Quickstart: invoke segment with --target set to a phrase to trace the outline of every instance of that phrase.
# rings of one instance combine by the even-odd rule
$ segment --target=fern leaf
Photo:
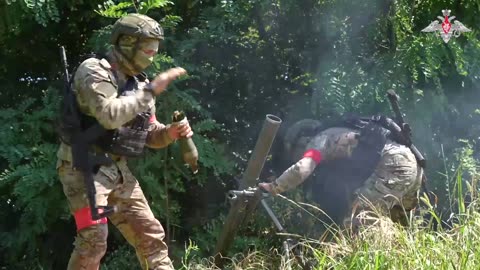
[[[115,4],[111,1],[105,1],[103,5],[99,5],[97,10],[95,10],[96,13],[102,16],[110,18],[120,18],[124,16],[129,12],[125,11],[133,6],[133,4],[131,1],[127,2],[121,2],[117,4]]]
[[[138,13],[145,14],[151,9],[158,8],[162,8],[172,4],[174,3],[172,1],[164,0],[148,0],[146,1],[142,1],[138,9]]]

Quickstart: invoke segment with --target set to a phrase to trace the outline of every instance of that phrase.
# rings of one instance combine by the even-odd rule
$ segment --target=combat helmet
[[[141,38],[150,38],[162,40],[164,39],[164,33],[162,28],[158,22],[147,16],[142,14],[132,13],[133,14],[128,14],[121,18],[116,21],[113,27],[110,40],[111,44],[116,45],[119,39],[122,35],[126,35]]]
[[[142,55],[140,52],[141,44],[145,44],[150,39],[161,41],[164,39],[164,33],[160,24],[153,19],[145,15],[133,13],[125,16],[117,20],[113,26],[111,34],[110,42],[113,46],[113,52],[121,70],[125,73],[131,76],[135,76],[143,72],[145,68],[149,66],[153,60],[153,56]]]
[[[323,129],[324,125],[320,121],[313,119],[302,119],[302,120],[295,122],[292,126],[288,128],[283,139],[284,148],[285,154],[294,160],[297,160],[304,151],[306,146],[312,137],[319,133]]]

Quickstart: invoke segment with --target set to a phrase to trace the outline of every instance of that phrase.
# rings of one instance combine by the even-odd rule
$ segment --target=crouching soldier
[[[260,183],[259,187],[275,195],[292,189],[302,183],[313,173],[316,168],[321,169],[323,177],[316,176],[314,180],[319,182],[312,186],[323,187],[311,191],[317,199],[321,201],[320,205],[332,218],[336,222],[348,228],[360,221],[354,218],[364,210],[375,210],[390,216],[395,222],[406,223],[404,212],[414,209],[418,202],[418,192],[421,186],[423,169],[419,166],[414,155],[408,147],[393,140],[390,131],[381,126],[373,121],[364,122],[360,125],[335,126],[325,129],[319,121],[310,119],[304,119],[294,124],[287,132],[285,136],[283,154],[292,159],[295,163],[287,169],[274,181],[270,183]]]

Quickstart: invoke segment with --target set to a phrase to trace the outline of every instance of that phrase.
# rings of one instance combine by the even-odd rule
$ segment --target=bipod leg
[[[272,220],[278,232],[285,233],[285,230],[278,219],[264,199],[263,200],[262,198],[261,203],[263,207],[266,211],[269,216]],[[285,257],[286,270],[291,270],[290,253],[291,247],[289,241],[291,239],[287,239],[283,241],[283,246]]]
[[[293,253],[296,260],[304,270],[310,270],[313,268],[304,262],[302,252],[298,250],[296,241],[290,238],[283,241],[283,247],[285,255],[285,261],[287,269],[291,270],[290,252]],[[286,233],[284,228],[272,210],[264,199],[262,198],[261,203],[263,207],[275,225],[279,233]]]

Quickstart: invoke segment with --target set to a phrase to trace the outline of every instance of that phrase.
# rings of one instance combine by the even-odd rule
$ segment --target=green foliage
[[[68,54],[70,63],[75,63],[84,51],[84,44],[92,29],[98,28],[102,22],[92,11],[92,7],[96,5],[99,0],[83,1],[66,0],[62,1],[30,1],[42,6],[42,9],[31,9],[23,6],[26,2],[19,0],[8,5],[0,2],[0,52],[0,83],[2,87],[0,94],[0,108],[12,107],[12,100],[18,101],[27,98],[40,99],[43,91],[56,82],[60,75],[59,44],[65,46]],[[44,8],[54,4],[59,12],[59,21],[46,20],[48,27],[41,26],[36,19],[36,13],[42,13]]]
[[[282,130],[293,121],[305,117],[330,118],[349,111],[365,114],[381,112],[390,114],[384,94],[391,87],[402,97],[401,104],[412,127],[415,143],[428,159],[428,173],[431,184],[443,200],[444,208],[465,215],[473,208],[463,207],[463,192],[477,194],[477,172],[479,121],[478,92],[480,65],[478,31],[473,27],[480,24],[477,1],[465,0],[459,5],[445,6],[445,1],[321,1],[304,0],[210,1],[183,0],[107,1],[52,1],[11,0],[0,4],[0,98],[1,143],[0,152],[0,215],[7,217],[0,225],[0,267],[20,269],[64,269],[71,249],[57,243],[72,243],[74,228],[54,169],[56,141],[52,126],[56,101],[47,85],[54,86],[60,77],[57,44],[65,45],[73,67],[87,51],[108,51],[108,34],[113,20],[131,12],[146,14],[161,22],[166,31],[165,50],[156,56],[154,64],[148,71],[149,78],[173,66],[183,66],[190,74],[176,81],[157,101],[158,120],[168,125],[173,110],[185,110],[195,132],[194,139],[200,154],[200,172],[194,176],[182,162],[176,143],[165,149],[148,151],[146,155],[130,164],[140,181],[155,213],[167,230],[169,238],[180,242],[191,237],[201,250],[189,246],[184,265],[201,268],[199,257],[211,253],[223,221],[225,189],[235,188],[233,173],[244,169],[266,114],[272,113],[282,117]],[[457,227],[465,234],[434,234],[414,229],[413,233],[400,231],[399,252],[364,241],[338,247],[345,251],[354,246],[358,251],[333,255],[318,250],[317,256],[327,266],[342,268],[381,267],[449,267],[443,259],[437,264],[427,259],[444,254],[457,259],[465,267],[469,266],[468,257],[477,254],[473,246],[476,215],[472,214]],[[270,222],[262,213],[256,223],[244,227],[232,250],[241,253],[253,244],[264,251],[266,245],[279,246]],[[439,15],[444,8],[450,8],[460,21],[475,30],[444,43],[440,38],[420,31]],[[315,225],[316,220],[282,201],[272,205],[287,230],[302,234]],[[115,244],[105,260],[104,269],[132,269],[138,266],[132,250],[126,247],[123,240],[112,239]],[[237,267],[262,269],[280,265],[279,257],[268,252],[268,259],[258,254],[248,255],[233,262]],[[299,202],[302,194],[294,192],[287,195]],[[402,254],[415,258],[413,265]],[[256,255],[268,262],[255,261]],[[40,24],[43,35],[37,35]]]
[[[127,245],[122,245],[116,249],[106,255],[104,262],[101,266],[100,270],[114,270],[121,269],[140,270],[141,268],[136,255],[132,247]]]
[[[32,99],[25,100],[16,108],[5,109],[0,111],[0,122],[4,127],[0,132],[1,142],[0,161],[2,165],[2,172],[0,176],[0,191],[3,211],[7,212],[10,220],[2,224],[0,247],[5,262],[16,263],[20,266],[22,262],[30,260],[49,266],[49,251],[59,251],[59,247],[44,239],[41,235],[49,235],[49,231],[70,218],[67,205],[55,171],[55,156],[57,148],[53,123],[58,102],[54,89],[49,89],[41,101],[39,108]]]
[[[469,206],[464,209],[463,218],[456,223],[451,230],[432,231],[430,227],[423,227],[421,219],[407,227],[402,227],[387,218],[372,218],[373,223],[359,230],[357,234],[353,235],[346,231],[336,231],[334,239],[330,241],[321,241],[314,239],[303,239],[299,246],[303,248],[303,258],[297,258],[290,252],[290,268],[285,263],[289,259],[278,250],[273,249],[260,252],[250,252],[240,257],[232,258],[232,268],[249,269],[254,266],[254,269],[301,269],[300,260],[307,261],[316,269],[464,269],[475,269],[479,263],[478,258],[480,250],[477,245],[480,220],[478,200],[474,200]],[[195,258],[189,261],[189,269],[217,269],[207,259],[199,260]]]
[[[95,11],[102,16],[112,18],[120,18],[130,12],[125,11],[131,8],[135,5],[133,1],[114,3],[114,1],[107,1],[102,4],[104,5],[99,5],[99,10]]]
[[[25,12],[33,15],[37,23],[45,27],[50,21],[55,22],[59,22],[60,18],[59,9],[58,11],[57,1],[53,0],[36,1],[34,0],[13,0],[11,1],[6,1],[6,2],[10,9],[21,8]]]
[[[190,261],[194,255],[191,254],[195,254],[199,249],[197,245],[195,244],[190,240],[188,244],[185,249],[185,254],[182,259],[182,268],[180,269],[191,269],[190,262]]]
[[[169,5],[172,5],[173,3],[172,1],[164,0],[149,0],[145,1],[140,1],[137,8],[139,13],[143,14],[147,14],[147,13],[150,9],[163,8]]]
[[[132,0],[116,3],[116,1],[109,0],[101,4],[95,12],[102,16],[112,18],[119,18],[129,13],[133,13],[147,14],[148,11],[152,9],[163,8],[173,4],[173,2],[166,0],[154,0],[138,1]]]

